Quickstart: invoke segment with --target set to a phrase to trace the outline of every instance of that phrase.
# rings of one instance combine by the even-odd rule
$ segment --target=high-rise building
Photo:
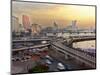
[[[58,28],[58,26],[56,22],[54,22],[54,27],[57,28]]]
[[[73,31],[77,31],[78,29],[76,22],[78,22],[76,20],[72,20],[71,25],[67,26],[67,30]]]
[[[77,30],[76,22],[78,21],[74,20],[72,22],[72,30],[75,31]]]
[[[28,16],[24,15],[23,14],[22,19],[23,26],[25,30],[29,30],[30,28],[30,21]]]
[[[39,32],[39,28],[38,24],[35,23],[31,25],[32,35],[37,34]]]
[[[20,29],[19,20],[17,17],[13,16],[12,17],[12,24],[11,28],[12,26],[12,31],[15,32],[19,32],[20,31],[19,27]]]
[[[72,20],[72,26],[75,27],[76,27],[76,23],[77,21],[76,20]]]

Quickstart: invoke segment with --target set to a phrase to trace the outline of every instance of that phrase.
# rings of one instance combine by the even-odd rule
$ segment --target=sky
[[[77,20],[77,23],[76,23],[78,27],[83,28],[95,28],[95,6],[87,6],[77,5],[65,4],[67,5],[61,4],[55,4],[45,3],[41,3],[25,2],[19,2],[13,1],[12,4],[12,15],[18,17],[19,19],[19,23],[23,24],[22,23],[22,15],[26,15],[30,17],[29,18],[32,25],[32,23],[37,23],[41,25],[42,26],[53,26],[54,20],[59,26],[59,27],[63,28],[69,26],[67,25],[71,25],[71,21],[73,20]]]

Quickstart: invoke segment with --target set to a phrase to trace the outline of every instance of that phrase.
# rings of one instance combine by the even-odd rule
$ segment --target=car
[[[12,61],[16,61],[16,59],[15,58],[11,58]]]
[[[40,51],[40,49],[38,48],[35,49],[38,51]]]
[[[26,57],[23,57],[20,61],[22,62],[27,61]]]
[[[51,58],[50,59],[52,58],[48,55],[44,56],[47,58]]]
[[[32,52],[36,52],[36,49],[32,49]]]
[[[47,58],[46,60],[46,64],[50,64],[49,65],[53,63],[49,60]]]
[[[24,62],[24,60],[21,60],[21,62]]]
[[[66,69],[64,65],[62,63],[58,63],[57,65],[57,69],[62,71]]]
[[[15,62],[16,61],[20,61],[21,59],[21,58],[16,56],[16,57],[13,58]]]
[[[16,58],[16,61],[20,61],[20,58]]]
[[[40,43],[45,44],[47,43],[47,41],[43,41]]]
[[[45,56],[45,57],[50,60],[53,61],[53,59],[48,55]]]
[[[32,52],[31,48],[29,51],[30,52]]]
[[[31,56],[26,56],[25,59],[29,60],[30,58],[31,60]]]

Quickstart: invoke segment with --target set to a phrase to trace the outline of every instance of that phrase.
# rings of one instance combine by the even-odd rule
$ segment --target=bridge
[[[46,38],[34,38],[32,39],[20,39],[12,40],[13,43],[17,43],[24,42],[29,42],[42,41],[50,41],[50,39]]]
[[[96,58],[84,52],[82,52],[79,50],[73,49],[68,47],[64,45],[60,42],[52,42],[51,44],[51,48],[54,48],[52,49],[57,50],[61,52],[66,56],[68,56],[68,55],[78,60],[78,61],[82,61],[80,62],[84,63],[89,66],[93,68],[97,67],[96,66]]]
[[[85,37],[73,38],[72,42],[77,42],[90,40],[95,40],[97,38],[94,36],[90,37]]]
[[[49,44],[41,44],[43,45],[39,45],[28,47],[27,47],[16,49],[12,49],[12,51],[19,51],[32,49],[37,48],[41,48],[49,46]]]
[[[76,42],[87,41],[92,40],[96,40],[96,37],[94,36],[72,36],[74,37],[70,37],[70,38],[63,41],[64,42],[68,41],[67,42],[67,45],[72,46],[73,43]]]
[[[89,67],[95,68],[96,66],[96,58],[95,57],[88,54],[79,50],[71,48],[68,46],[66,46],[63,44],[64,40],[59,40],[58,42],[56,38],[54,41],[49,39],[28,39],[26,40],[13,40],[13,43],[18,42],[25,42],[30,41],[28,42],[32,41],[32,42],[37,40],[42,41],[46,41],[47,40],[51,42],[49,43],[43,44],[34,46],[21,48],[17,49],[13,49],[12,51],[19,51],[32,49],[37,48],[41,48],[46,47],[50,45],[50,47],[54,49],[55,50],[62,52],[65,56],[69,56],[68,55],[82,62],[82,63],[86,63],[84,64],[91,66]],[[70,42],[72,42],[70,43],[76,42],[88,40],[92,40],[93,38],[93,40],[97,38],[94,36],[86,36],[82,37],[84,36],[80,36],[78,37],[72,37],[73,39],[72,38]]]

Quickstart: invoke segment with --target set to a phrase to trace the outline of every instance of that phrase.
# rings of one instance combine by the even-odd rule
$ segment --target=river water
[[[76,48],[80,48],[82,50],[89,52],[95,53],[96,51],[95,40],[90,40],[92,41],[85,41],[73,43],[73,47]]]
[[[89,52],[95,53],[96,51],[95,40],[91,40],[89,41],[84,41],[73,43],[73,47],[76,48],[80,48],[82,50]],[[75,33],[71,34],[69,33],[65,33],[63,34],[59,33],[58,36],[63,36],[65,38],[69,38],[69,36],[95,36],[95,33],[86,33],[88,34],[82,33],[79,34]]]

